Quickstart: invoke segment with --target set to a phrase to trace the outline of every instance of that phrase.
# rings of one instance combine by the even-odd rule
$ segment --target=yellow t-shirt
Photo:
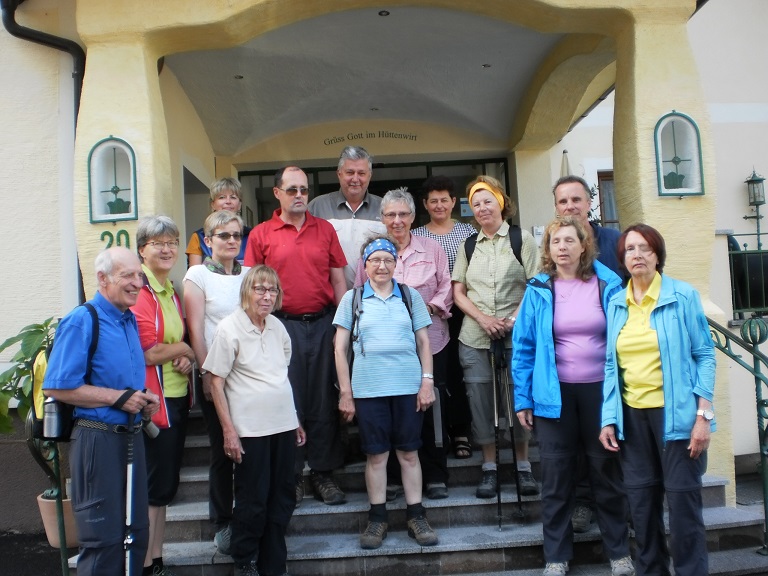
[[[661,284],[661,276],[657,272],[640,305],[634,301],[632,281],[628,283],[627,292],[628,318],[617,339],[617,359],[619,367],[622,371],[624,385],[622,392],[623,401],[631,407],[642,409],[664,407],[664,400],[660,353],[656,331],[651,327],[650,316],[659,299]]]
[[[180,342],[183,336],[183,328],[182,319],[173,298],[174,292],[173,286],[169,279],[162,286],[149,269],[143,265],[142,267],[153,290],[158,299],[163,317],[164,334],[162,344],[172,344]],[[179,398],[187,395],[188,377],[174,370],[172,362],[167,362],[162,366],[163,372],[163,390],[166,397],[171,398]]]

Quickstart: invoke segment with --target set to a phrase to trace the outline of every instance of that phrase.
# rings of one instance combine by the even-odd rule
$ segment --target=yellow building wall
[[[2,211],[4,224],[0,228],[0,243],[6,252],[0,302],[0,342],[13,335],[26,325],[64,314],[77,303],[77,265],[71,216],[72,204],[72,157],[74,145],[73,83],[71,79],[72,61],[68,54],[13,37],[3,30],[0,34],[0,95],[2,128],[0,132],[0,185],[3,195]],[[74,38],[74,1],[35,0],[18,15],[17,22],[22,25]],[[10,360],[14,348],[0,355],[0,361]]]
[[[188,170],[199,180],[208,186],[215,178],[215,156],[204,127],[196,111],[171,70],[165,67],[159,76],[160,86],[168,131],[168,138],[170,166],[170,179],[168,188],[161,193],[169,197],[168,209],[165,213],[173,219],[179,227],[181,244],[177,262],[171,274],[171,278],[179,290],[186,268],[186,259],[184,248],[191,233],[202,225],[202,221],[186,226],[185,205],[189,198],[184,194],[183,183],[183,168]],[[205,203],[207,207],[209,198],[206,194]]]

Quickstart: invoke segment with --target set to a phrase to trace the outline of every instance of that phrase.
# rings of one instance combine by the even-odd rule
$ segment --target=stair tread
[[[524,523],[518,520],[504,519],[501,530],[493,522],[483,525],[444,527],[437,530],[440,541],[436,546],[420,547],[410,538],[402,527],[395,527],[378,550],[360,550],[357,533],[297,535],[288,535],[287,540],[290,560],[303,560],[407,554],[537,546],[542,544],[542,528],[540,522]],[[231,558],[217,554],[211,541],[199,542],[165,543],[163,555],[166,560],[173,558],[176,565],[195,565],[203,563],[222,563],[231,562]],[[704,520],[707,530],[712,530],[762,524],[761,510],[757,507],[725,507],[704,509]],[[599,540],[601,534],[594,523],[589,531],[574,535],[574,542],[585,542]]]
[[[328,515],[355,512],[365,512],[370,508],[366,492],[351,491],[346,493],[347,497],[347,503],[340,505],[328,506],[309,495],[305,497],[301,504],[293,513],[294,517],[317,515]],[[449,488],[449,498],[438,500],[423,500],[426,509],[474,505],[483,506],[496,506],[496,498],[486,499],[475,498],[475,486],[458,486]],[[176,502],[167,508],[167,521],[208,519],[208,502],[204,500]],[[514,485],[502,483],[502,503],[509,504],[517,501]],[[389,510],[405,509],[405,502],[402,496],[396,500],[387,504]],[[534,502],[540,500],[538,496],[521,496],[522,502]]]

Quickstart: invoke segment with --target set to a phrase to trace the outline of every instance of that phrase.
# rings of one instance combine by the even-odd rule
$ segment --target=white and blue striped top
[[[363,288],[358,341],[352,343],[355,356],[352,377],[352,391],[354,399],[416,394],[420,388],[422,370],[416,347],[414,332],[431,324],[428,311],[420,294],[414,289],[408,287],[411,293],[413,320],[409,315],[402,299],[399,287],[395,285],[393,292],[385,300],[377,295],[366,280]],[[349,290],[342,298],[332,323],[348,330],[352,329],[352,308],[353,290]],[[358,334],[358,325],[354,331]]]

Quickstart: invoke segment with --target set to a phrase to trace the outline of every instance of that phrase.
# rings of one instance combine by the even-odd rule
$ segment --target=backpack
[[[524,267],[521,254],[522,248],[522,230],[518,225],[510,224],[509,227],[509,237],[512,250],[518,262]],[[477,243],[478,233],[474,233],[466,239],[464,245],[467,264],[470,262]]]
[[[43,384],[48,363],[48,359],[55,343],[55,335],[54,342],[38,354],[35,360],[33,370],[33,396],[32,425],[32,438],[42,440],[50,440],[58,442],[69,442],[74,423],[74,406],[54,400],[58,405],[58,410],[62,424],[60,436],[47,438],[44,434],[44,406],[46,399],[43,390]],[[82,304],[88,311],[92,321],[92,339],[88,351],[85,378],[85,382],[90,382],[93,357],[97,348],[99,336],[99,325],[97,312],[91,303]]]
[[[350,330],[351,340],[350,344],[358,340],[359,336],[359,328],[357,333],[355,333],[355,328],[359,323],[359,318],[362,312],[362,295],[364,286],[358,286],[353,288],[352,309],[352,324]],[[403,302],[413,323],[412,300],[410,290],[407,285],[403,284],[393,280],[394,284],[400,287],[401,294]],[[348,360],[350,368],[350,378],[352,373],[353,355],[353,348],[351,344],[348,348]]]

